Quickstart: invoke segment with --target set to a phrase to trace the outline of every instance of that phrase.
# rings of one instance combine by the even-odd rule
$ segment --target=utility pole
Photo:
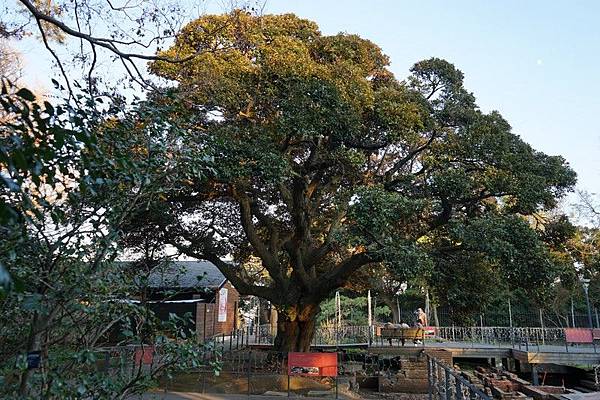
[[[371,301],[371,293],[369,289],[368,292],[367,296],[368,314],[368,324],[370,328],[372,325],[372,320]]]
[[[514,331],[513,326],[512,311],[510,297],[508,300],[508,305],[509,321],[510,331],[511,345],[514,346]]]
[[[336,345],[338,344],[339,340],[341,321],[341,309],[340,296],[339,291],[336,291],[335,298],[335,327]]]
[[[571,298],[571,308],[572,324],[573,329],[575,326],[575,320],[574,309],[574,305],[573,298]]]
[[[342,318],[341,307],[341,302],[340,295],[339,291],[336,291],[335,299],[336,315],[336,320],[337,328],[339,329],[341,325]]]
[[[592,316],[589,297],[589,286],[590,280],[585,278],[582,278],[581,280],[584,290],[586,301],[588,317],[588,326],[589,328],[593,328]]]
[[[376,315],[377,302],[376,297],[373,297],[372,301],[373,305],[372,318],[372,323],[375,325],[377,322],[377,313]]]
[[[371,345],[373,337],[372,324],[371,301],[371,293],[369,289],[367,295],[368,316],[368,322],[369,342],[369,348]]]
[[[425,288],[425,313],[427,317],[427,320],[429,323],[430,319],[430,301],[429,292],[428,288]]]
[[[540,307],[539,312],[539,313],[541,332],[542,340],[542,344],[545,345],[545,334],[543,318],[543,311]]]

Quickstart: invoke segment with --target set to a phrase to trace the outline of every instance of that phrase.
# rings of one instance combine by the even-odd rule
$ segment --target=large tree
[[[474,96],[463,87],[463,74],[450,63],[434,58],[415,64],[407,81],[398,81],[387,68],[389,60],[374,43],[351,34],[322,35],[315,23],[288,14],[256,17],[239,12],[231,15],[207,16],[190,23],[178,34],[175,44],[163,56],[192,54],[207,44],[223,50],[218,53],[204,53],[181,65],[157,62],[150,67],[156,74],[176,82],[175,89],[181,101],[181,112],[200,116],[181,139],[191,149],[212,149],[216,164],[209,179],[192,177],[164,195],[161,202],[139,212],[149,219],[158,217],[165,240],[187,255],[212,261],[241,292],[267,298],[279,311],[276,347],[281,350],[308,350],[320,302],[364,266],[379,263],[404,270],[423,265],[433,241],[445,239],[451,247],[460,246],[460,227],[473,219],[484,230],[486,220],[515,225],[513,214],[528,214],[549,206],[575,183],[575,174],[561,157],[541,154],[520,139],[498,112],[484,113],[478,109]],[[243,265],[252,257],[258,257],[268,277],[257,283]],[[544,263],[530,263],[526,272],[533,282],[543,273]],[[515,269],[516,279],[526,268]],[[226,27],[215,34],[214,26]]]

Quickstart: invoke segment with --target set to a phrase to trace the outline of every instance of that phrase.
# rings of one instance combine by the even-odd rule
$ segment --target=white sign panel
[[[219,292],[218,309],[218,322],[226,322],[227,318],[227,303],[228,289],[224,288],[221,288]]]

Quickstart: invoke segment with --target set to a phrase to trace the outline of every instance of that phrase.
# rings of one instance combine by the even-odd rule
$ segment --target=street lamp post
[[[588,317],[588,323],[590,328],[593,328],[593,326],[591,310],[589,298],[589,287],[590,279],[582,278],[581,277],[581,282],[584,290],[586,301]]]

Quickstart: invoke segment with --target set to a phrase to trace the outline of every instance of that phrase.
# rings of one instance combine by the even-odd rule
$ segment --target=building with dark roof
[[[197,261],[174,261],[163,267],[157,268],[149,274],[147,284],[150,291],[151,307],[160,319],[167,319],[171,313],[181,316],[189,312],[194,316],[194,326],[189,328],[195,330],[197,337],[201,340],[217,335],[230,333],[238,326],[239,293],[224,276],[215,265],[207,261],[201,260]]]
[[[172,261],[168,265],[156,268],[147,276],[147,285],[153,292],[162,293],[170,292],[172,296],[182,299],[186,298],[191,299],[193,295],[201,295],[205,294],[208,296],[214,295],[214,290],[218,289],[228,281],[213,263],[202,260],[200,261]]]

